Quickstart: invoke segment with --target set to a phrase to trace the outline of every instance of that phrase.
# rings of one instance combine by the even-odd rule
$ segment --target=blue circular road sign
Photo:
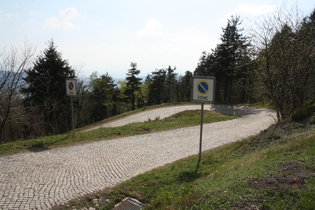
[[[68,87],[71,91],[74,87],[74,84],[71,82],[69,82]]]
[[[198,85],[197,89],[200,94],[207,94],[209,90],[209,86],[207,82],[205,81],[200,81],[198,84]]]

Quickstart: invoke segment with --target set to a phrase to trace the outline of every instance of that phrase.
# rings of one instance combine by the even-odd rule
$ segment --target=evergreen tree
[[[175,66],[173,70],[170,65],[167,70],[166,80],[167,86],[167,91],[166,93],[168,94],[167,99],[168,97],[168,102],[170,103],[172,102],[172,98],[175,99],[175,90],[174,92],[176,85],[176,81],[177,83],[176,78],[177,74],[173,72],[177,69],[176,68]]]
[[[222,29],[223,33],[221,37],[221,43],[209,54],[203,52],[194,74],[202,76],[215,76],[216,80],[216,101],[219,102],[229,103],[242,102],[246,101],[250,95],[248,91],[248,86],[252,83],[249,81],[251,73],[250,65],[251,61],[250,44],[247,38],[241,34],[241,29],[238,28],[241,23],[239,17],[233,17],[228,21],[227,26]]]
[[[232,104],[232,97],[234,94],[233,86],[237,79],[238,79],[244,75],[246,70],[246,66],[249,61],[249,55],[248,50],[249,44],[246,37],[241,34],[242,29],[238,29],[241,22],[238,16],[234,18],[233,15],[231,19],[232,20],[228,20],[228,24],[223,30],[223,34],[221,38],[222,43],[218,45],[217,50],[217,57],[219,68],[224,78],[224,101]]]
[[[292,60],[296,61],[296,65],[297,69],[295,70],[298,75],[299,76],[295,76],[294,84],[295,88],[292,90],[295,97],[294,106],[296,107],[304,105],[306,101],[311,100],[315,100],[315,49],[315,8],[309,16],[305,18],[302,22],[301,26],[297,32],[295,42],[296,42],[294,52],[296,56]]]
[[[150,86],[152,82],[152,80],[150,74],[148,74],[144,81],[144,83],[143,83],[141,92],[142,92],[144,99],[145,106],[149,103],[148,98],[149,100],[149,96]]]
[[[202,55],[199,59],[199,63],[198,63],[196,68],[195,71],[195,75],[202,76],[208,76],[209,74],[209,65],[208,60],[209,62],[209,56],[207,52],[203,50]]]
[[[137,75],[139,75],[140,71],[140,70],[137,69],[137,63],[135,63],[131,62],[131,69],[128,71],[126,79],[127,83],[127,88],[125,91],[126,96],[127,96],[131,103],[133,111],[136,107],[136,103],[137,99],[139,104],[139,99],[141,94],[140,90],[141,90],[140,84],[141,86],[141,78],[138,78]]]
[[[99,121],[111,116],[116,112],[115,108],[116,108],[117,97],[116,84],[114,84],[114,81],[112,77],[107,73],[98,77],[96,73],[91,74],[91,84],[90,82],[92,94],[91,95],[91,103],[93,104],[92,109],[92,115],[94,119],[94,121]]]
[[[69,97],[66,96],[65,85],[66,78],[74,78],[75,74],[74,70],[69,65],[67,60],[62,59],[61,54],[57,51],[53,41],[51,40],[48,44],[48,48],[40,55],[34,63],[34,67],[26,71],[26,76],[24,79],[28,86],[20,91],[25,94],[25,102],[26,106],[31,113],[30,119],[33,123],[38,125],[37,131],[45,135],[50,134],[54,134],[67,131],[71,128],[70,113],[70,106]]]
[[[149,86],[149,104],[160,104],[166,102],[167,102],[167,93],[166,82],[167,72],[164,70],[166,69],[162,69],[152,72],[151,81],[151,82]]]
[[[184,102],[189,101],[191,100],[191,96],[192,80],[193,76],[192,72],[188,71],[186,71],[184,76],[180,76],[178,82],[178,101],[182,101]]]

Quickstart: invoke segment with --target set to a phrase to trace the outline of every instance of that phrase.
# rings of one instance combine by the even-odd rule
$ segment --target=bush
[[[291,118],[294,121],[300,121],[308,117],[312,116],[315,111],[315,104],[310,104],[305,106],[299,107],[292,113]]]
[[[291,117],[292,120],[297,121],[298,121],[302,120],[310,114],[307,108],[305,107],[301,107],[297,108],[292,114]]]

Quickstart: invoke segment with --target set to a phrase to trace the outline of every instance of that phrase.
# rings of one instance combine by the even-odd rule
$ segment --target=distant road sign
[[[214,101],[214,90],[215,78],[213,77],[194,77],[193,80],[193,96],[192,101],[197,102],[209,103]]]
[[[77,92],[76,81],[76,79],[66,79],[66,90],[67,96],[76,96]]]

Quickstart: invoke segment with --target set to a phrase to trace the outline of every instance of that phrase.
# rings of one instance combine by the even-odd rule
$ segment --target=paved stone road
[[[142,135],[92,143],[63,148],[59,148],[40,152],[30,152],[21,154],[5,156],[0,157],[0,209],[48,209],[56,204],[60,204],[83,195],[115,185],[136,175],[163,165],[191,155],[197,154],[199,149],[199,126],[198,126]],[[203,146],[203,151],[256,134],[274,123],[274,113],[268,110],[239,107],[237,112],[247,114],[240,118],[233,120],[209,124],[204,125]],[[226,110],[226,107],[211,107],[218,111]]]
[[[201,105],[182,105],[180,106],[171,106],[158,109],[148,110],[140,112],[130,116],[124,117],[120,119],[111,122],[107,122],[102,124],[100,124],[82,129],[81,132],[84,132],[93,130],[104,127],[116,127],[138,122],[144,122],[149,120],[162,119],[183,111],[188,110],[192,110],[201,109]],[[205,105],[205,110],[211,110],[224,114],[234,114],[234,110],[236,111],[238,115],[250,114],[256,108],[248,107],[242,107],[222,105]]]

